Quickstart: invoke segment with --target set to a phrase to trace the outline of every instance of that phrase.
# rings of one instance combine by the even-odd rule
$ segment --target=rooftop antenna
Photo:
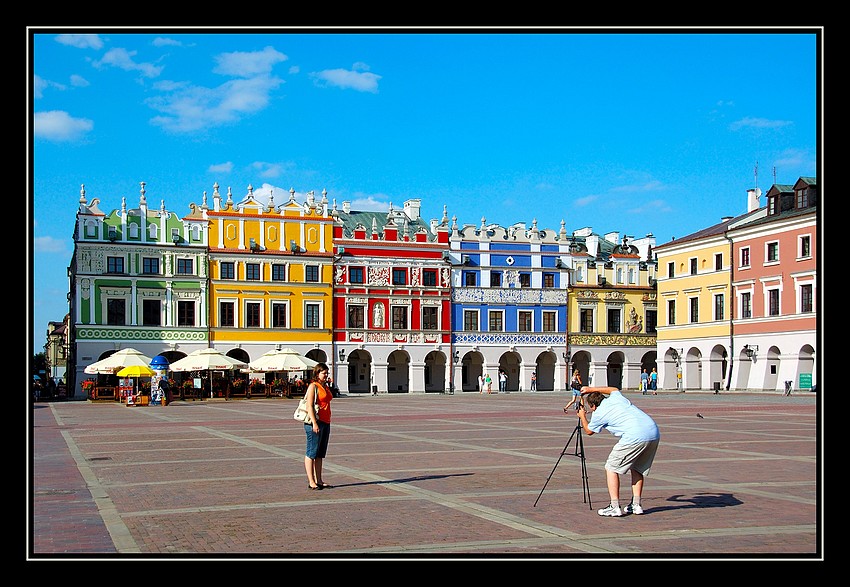
[[[776,168],[777,167],[773,166],[773,183],[775,186],[776,182]]]
[[[755,187],[757,188],[759,187],[758,182],[758,162],[757,160],[754,169]]]

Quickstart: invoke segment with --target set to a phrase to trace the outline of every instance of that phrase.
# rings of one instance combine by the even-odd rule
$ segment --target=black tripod
[[[579,419],[576,426],[559,457],[540,493],[534,503],[535,507],[559,463],[562,457],[567,454],[574,437],[576,438],[572,453],[567,456],[578,456],[581,460],[583,498],[584,502],[588,504],[590,509],[592,509],[584,448],[581,419]]]

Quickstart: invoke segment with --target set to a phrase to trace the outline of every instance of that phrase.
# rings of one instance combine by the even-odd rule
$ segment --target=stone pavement
[[[579,439],[575,414],[563,414],[568,392],[511,393],[506,394],[348,395],[333,400],[333,425],[324,477],[334,488],[309,492],[303,465],[304,427],[292,419],[297,399],[176,402],[166,407],[80,402],[38,403],[30,406],[27,533],[27,560],[303,560],[317,555],[331,560],[460,559],[662,559],[823,560],[820,410],[816,394],[659,393],[656,397],[628,391],[625,395],[657,420],[663,439],[643,496],[644,515],[602,519],[595,511],[608,503],[603,464],[616,439],[607,432]],[[622,503],[630,499],[629,477],[622,477]],[[588,478],[582,477],[581,445]]]

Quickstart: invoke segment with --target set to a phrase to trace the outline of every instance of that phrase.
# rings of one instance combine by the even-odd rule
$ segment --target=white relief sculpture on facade
[[[378,328],[384,328],[384,319],[385,311],[384,306],[382,302],[379,302],[374,305],[373,310],[373,327]]]

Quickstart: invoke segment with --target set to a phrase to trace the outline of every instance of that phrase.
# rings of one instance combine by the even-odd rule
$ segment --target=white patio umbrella
[[[174,362],[169,365],[168,369],[173,371],[180,372],[208,370],[229,370],[247,367],[247,363],[231,358],[212,348],[204,348],[193,352],[185,357]]]
[[[177,372],[182,372],[212,370],[232,370],[247,367],[247,363],[231,358],[212,348],[205,348],[193,352],[185,357],[174,362],[169,365],[169,370]],[[212,377],[209,377],[210,387],[210,394],[212,397]]]
[[[128,347],[117,351],[108,357],[91,364],[84,368],[85,374],[114,374],[121,369],[132,366],[141,366],[148,367],[153,359],[144,355],[139,351],[133,348]]]
[[[303,371],[312,369],[318,362],[301,355],[292,348],[285,348],[285,349],[269,351],[248,364],[252,371],[264,372],[291,371]]]

